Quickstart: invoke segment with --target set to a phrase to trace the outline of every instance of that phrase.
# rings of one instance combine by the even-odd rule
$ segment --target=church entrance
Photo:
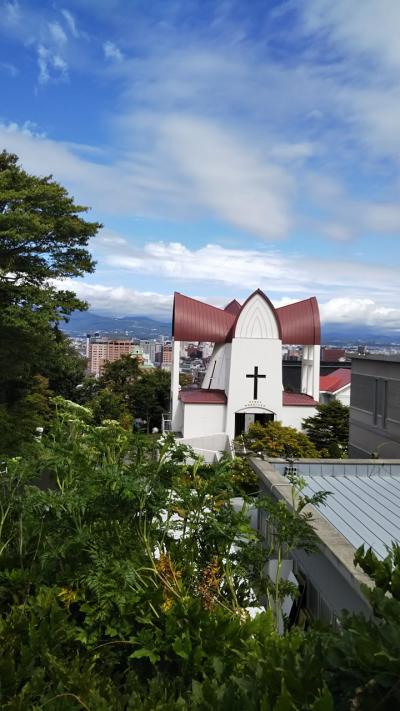
[[[255,423],[259,423],[263,425],[270,421],[274,421],[274,414],[269,412],[258,413],[244,412],[236,412],[235,415],[235,438],[248,431],[250,425]]]

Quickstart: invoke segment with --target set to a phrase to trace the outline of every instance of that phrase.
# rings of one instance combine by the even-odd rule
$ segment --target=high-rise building
[[[102,373],[107,362],[113,362],[117,360],[122,356],[127,354],[131,354],[134,346],[132,340],[128,339],[115,339],[111,340],[106,338],[92,338],[88,335],[87,339],[86,354],[88,361],[88,369],[91,374],[99,377]]]

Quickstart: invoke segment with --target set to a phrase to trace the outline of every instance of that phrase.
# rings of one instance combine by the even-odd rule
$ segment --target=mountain
[[[385,328],[346,324],[330,324],[322,325],[322,335],[321,342],[324,344],[347,345],[352,344],[379,345],[400,344],[400,331]]]
[[[126,336],[144,339],[150,338],[153,339],[162,335],[168,337],[171,335],[171,322],[160,321],[146,316],[129,316],[119,317],[96,314],[89,310],[86,312],[73,312],[68,323],[62,325],[62,329],[67,335],[77,337],[83,337],[87,334],[93,334],[98,332],[102,335],[109,335],[115,337]]]
[[[167,337],[171,337],[171,322],[144,316],[128,316],[120,317],[97,314],[90,311],[84,312],[74,312],[71,316],[70,321],[62,326],[64,332],[71,336],[81,337],[98,332],[102,335],[132,337],[145,339],[150,338],[156,338],[162,335]],[[400,344],[400,331],[368,326],[330,323],[322,325],[322,344],[345,345],[355,344],[377,345]]]

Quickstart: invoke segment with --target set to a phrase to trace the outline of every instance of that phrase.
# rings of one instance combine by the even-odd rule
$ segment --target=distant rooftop
[[[400,362],[400,354],[392,354],[372,353],[364,354],[366,355],[349,353],[347,354],[351,359],[364,360],[382,361],[393,362]]]

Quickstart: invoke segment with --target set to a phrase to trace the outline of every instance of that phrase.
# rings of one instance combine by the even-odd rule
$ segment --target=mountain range
[[[89,334],[101,333],[99,335],[118,337],[131,337],[145,339],[156,339],[161,336],[171,337],[171,320],[164,321],[145,316],[126,316],[120,317],[93,313],[90,309],[86,312],[74,312],[68,322],[62,326],[64,332],[73,337],[83,337]],[[338,345],[353,344],[379,345],[400,344],[400,331],[395,331],[385,328],[336,323],[330,323],[322,327],[322,343]]]

